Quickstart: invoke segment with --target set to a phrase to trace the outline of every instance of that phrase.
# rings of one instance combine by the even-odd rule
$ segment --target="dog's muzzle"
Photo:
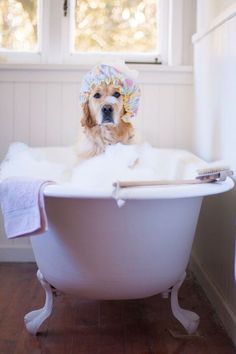
[[[113,106],[108,104],[107,104],[103,106],[101,110],[102,112],[102,124],[110,123],[114,123],[113,116]]]

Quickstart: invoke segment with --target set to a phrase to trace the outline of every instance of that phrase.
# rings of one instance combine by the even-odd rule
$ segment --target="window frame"
[[[37,63],[41,62],[42,52],[42,48],[44,40],[43,36],[46,36],[46,32],[45,35],[43,30],[45,21],[44,19],[44,15],[43,6],[44,8],[43,0],[37,0],[38,9],[37,18],[37,33],[38,41],[37,50],[33,51],[19,51],[4,49],[0,49],[0,62],[3,63],[8,62],[13,63],[17,63],[21,62],[26,63]],[[45,0],[44,3],[46,3]]]
[[[99,62],[103,60],[113,60],[122,59],[127,62],[140,63],[138,62],[152,63],[165,61],[165,59],[160,53],[163,52],[159,44],[159,53],[139,53],[103,52],[87,52],[89,53],[81,52],[73,52],[73,38],[72,34],[74,29],[73,25],[74,12],[76,0],[71,0],[68,9],[68,13],[64,21],[64,28],[65,38],[69,38],[70,40],[66,42],[63,47],[64,48],[63,63],[84,64],[94,64],[95,62]],[[156,0],[158,3],[158,9],[161,8],[163,12],[163,14],[158,13],[158,23],[160,23],[159,28],[159,37],[162,36],[162,24],[164,28],[164,22],[161,15],[167,17],[167,13],[168,7],[163,5],[169,2],[165,0]]]
[[[177,66],[182,64],[182,43],[183,27],[182,23],[183,15],[183,0],[158,0],[159,46],[160,55],[139,53],[86,53],[72,52],[71,19],[73,15],[73,7],[75,4],[75,0],[70,0],[68,6],[67,16],[64,16],[63,2],[60,0],[49,1],[45,0],[38,0],[39,7],[38,18],[39,16],[38,35],[38,52],[21,52],[0,50],[0,63],[48,64],[59,64],[68,65],[72,64],[80,66],[91,65],[103,60],[113,60],[122,59],[127,62],[137,64],[141,63],[150,64],[159,64]],[[154,59],[158,57],[158,62]]]

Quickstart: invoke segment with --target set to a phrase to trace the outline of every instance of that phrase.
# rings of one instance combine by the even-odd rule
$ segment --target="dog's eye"
[[[95,93],[93,97],[97,99],[98,99],[102,96],[101,95],[98,91],[97,93]]]
[[[121,94],[117,91],[112,95],[116,98],[119,98]]]

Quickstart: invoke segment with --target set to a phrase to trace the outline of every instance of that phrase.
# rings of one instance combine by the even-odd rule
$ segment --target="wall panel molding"
[[[39,67],[41,66],[11,65],[0,65],[0,82],[15,82],[28,83],[32,82],[36,83],[58,83],[62,82],[67,83],[80,83],[85,73],[92,67],[84,68],[78,67],[56,66],[52,69],[49,65]],[[141,71],[140,65],[133,65],[131,68],[139,71],[139,75],[138,80],[140,83],[153,85],[160,84],[168,84],[191,85],[193,84],[192,66],[184,66],[174,67],[168,66],[146,65],[145,64]]]

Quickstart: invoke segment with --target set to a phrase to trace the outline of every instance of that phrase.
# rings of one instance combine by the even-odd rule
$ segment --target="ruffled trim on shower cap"
[[[114,67],[109,65],[101,64],[96,66],[90,71],[86,74],[82,82],[80,93],[80,102],[82,106],[88,101],[90,93],[93,87],[99,85],[103,83],[108,84],[113,84],[116,89],[123,95],[125,114],[122,118],[125,122],[130,122],[137,114],[140,96],[140,90],[134,79],[130,77],[125,73],[120,71]]]

